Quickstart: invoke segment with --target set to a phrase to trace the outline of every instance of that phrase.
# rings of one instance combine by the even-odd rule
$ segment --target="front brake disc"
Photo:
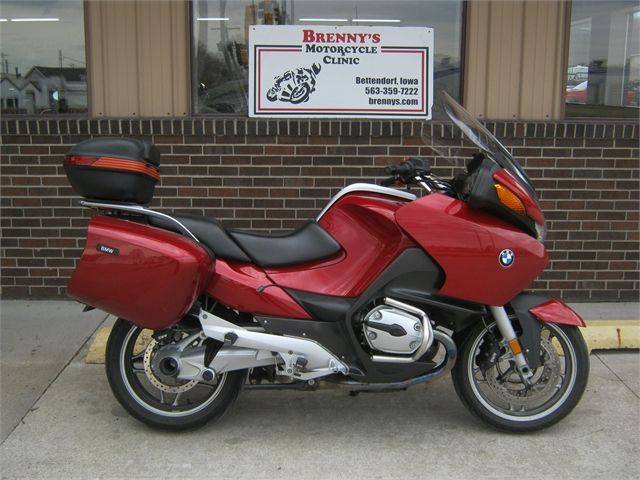
[[[561,384],[561,362],[558,354],[550,341],[541,337],[540,344],[541,348],[544,353],[544,364],[537,369],[532,378],[533,382],[530,388],[525,388],[515,371],[511,374],[518,379],[508,377],[500,381],[501,373],[497,364],[490,369],[484,372],[487,383],[493,392],[498,396],[510,404],[525,409],[537,401],[553,394],[558,389]],[[514,388],[517,384],[520,388]]]

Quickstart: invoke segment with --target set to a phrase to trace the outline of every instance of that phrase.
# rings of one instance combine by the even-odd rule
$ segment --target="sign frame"
[[[248,109],[249,117],[266,118],[386,118],[430,120],[433,106],[433,27],[372,27],[332,25],[313,26],[297,25],[276,26],[272,25],[256,25],[249,28],[249,74]]]

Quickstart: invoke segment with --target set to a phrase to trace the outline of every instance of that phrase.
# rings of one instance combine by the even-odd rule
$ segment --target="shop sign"
[[[281,26],[265,25],[250,27],[249,44],[249,116],[254,117],[334,117],[417,118],[430,119],[433,100],[433,29],[422,27]]]

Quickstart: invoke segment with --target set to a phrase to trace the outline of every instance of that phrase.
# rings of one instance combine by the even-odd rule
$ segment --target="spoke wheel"
[[[462,354],[452,373],[457,393],[470,411],[485,421],[501,429],[513,431],[528,431],[542,429],[555,423],[568,414],[578,402],[586,386],[589,366],[586,346],[577,328],[550,324],[542,324],[540,340],[540,366],[534,370],[528,385],[524,383],[516,369],[514,360],[510,352],[500,341],[500,335],[494,322],[487,326],[479,325],[469,334],[462,349]]]
[[[119,318],[113,328],[107,345],[106,366],[107,376],[114,395],[127,411],[136,418],[152,426],[169,429],[185,429],[197,427],[223,414],[236,398],[244,380],[245,371],[229,372],[218,375],[210,382],[193,380],[185,381],[169,377],[155,370],[153,366],[153,358],[162,347],[152,337],[152,331],[142,329]]]

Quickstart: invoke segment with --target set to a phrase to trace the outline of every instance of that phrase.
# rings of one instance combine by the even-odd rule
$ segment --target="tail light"
[[[100,157],[87,156],[71,155],[67,155],[64,160],[64,164],[68,165],[85,166],[90,166],[94,164]]]
[[[79,166],[84,166],[98,168],[109,169],[119,171],[139,173],[147,175],[158,181],[160,178],[159,170],[156,166],[138,161],[118,158],[75,155],[67,155],[64,160],[64,165]]]

